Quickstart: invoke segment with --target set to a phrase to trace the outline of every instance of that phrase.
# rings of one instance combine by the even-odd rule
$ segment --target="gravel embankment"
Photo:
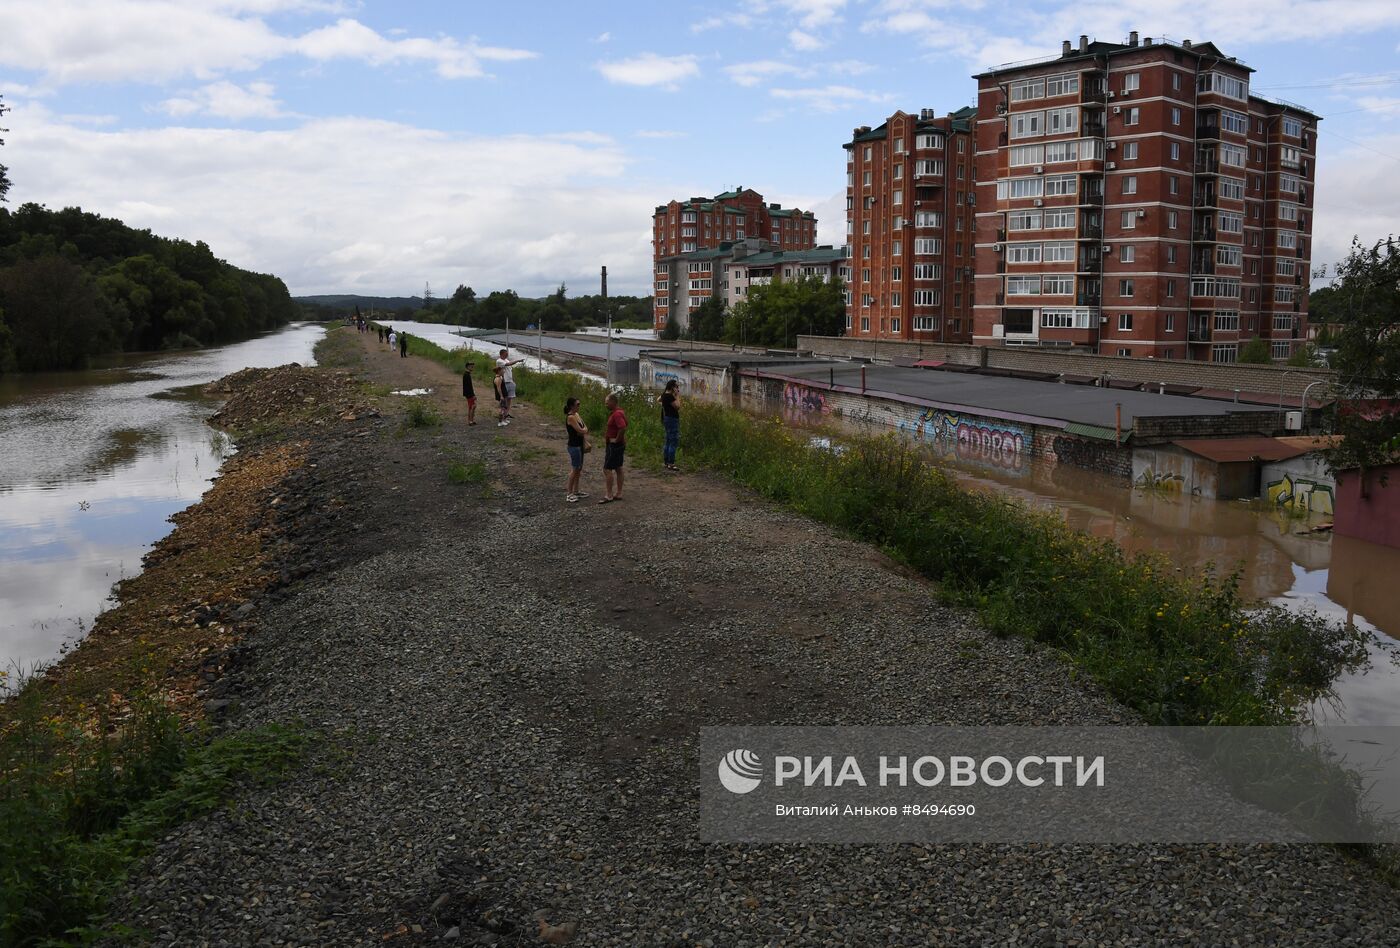
[[[299,719],[329,736],[309,766],[281,785],[249,788],[235,805],[176,830],[134,878],[122,915],[162,944],[541,944],[683,944],[1396,945],[1400,921],[1396,895],[1328,847],[720,846],[697,841],[696,732],[704,724],[1131,724],[1131,715],[1070,677],[1053,657],[987,635],[881,556],[704,476],[630,477],[623,503],[564,505],[555,420],[521,408],[511,429],[462,426],[453,381],[430,363],[392,358],[372,342],[367,374],[377,382],[441,385],[448,425],[395,437],[396,418],[363,419],[310,442],[310,462],[278,495],[299,524],[288,536],[291,585],[257,603],[238,678],[228,683],[232,726]],[[445,471],[453,458],[485,462],[487,484],[449,485]],[[602,493],[596,460],[589,460],[594,499]]]

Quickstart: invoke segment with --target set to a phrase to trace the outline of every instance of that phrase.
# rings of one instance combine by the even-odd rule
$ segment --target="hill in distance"
[[[421,309],[424,304],[423,298],[415,296],[411,297],[382,297],[347,294],[330,294],[293,297],[293,303],[307,303],[338,308],[350,308],[358,305],[363,312],[372,309],[394,311],[401,309]]]

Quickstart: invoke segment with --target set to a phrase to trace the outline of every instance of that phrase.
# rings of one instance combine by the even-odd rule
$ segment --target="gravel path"
[[[985,635],[968,617],[938,605],[930,587],[872,551],[703,475],[629,476],[623,503],[564,505],[557,421],[522,406],[512,428],[464,427],[454,379],[425,360],[393,358],[370,339],[365,374],[395,387],[437,385],[448,424],[396,437],[393,411],[311,441],[312,466],[285,489],[284,502],[301,516],[289,539],[297,580],[259,604],[239,676],[227,684],[234,726],[300,719],[330,736],[307,767],[279,786],[248,789],[235,805],[176,830],[133,879],[122,915],[161,944],[543,944],[574,944],[1375,945],[1400,943],[1397,897],[1328,847],[724,846],[698,843],[695,744],[702,724],[1131,724],[1131,715],[1070,677],[1052,656]],[[449,485],[445,466],[456,458],[486,464],[487,484]],[[601,473],[591,455],[585,488],[601,496]]]

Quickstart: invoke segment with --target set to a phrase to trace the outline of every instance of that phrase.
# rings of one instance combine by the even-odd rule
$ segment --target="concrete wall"
[[[1219,491],[1219,464],[1168,444],[1154,447],[1137,449],[1133,454],[1132,469],[1133,486],[1142,489],[1215,499]]]
[[[729,403],[732,389],[732,375],[727,368],[690,363],[682,365],[668,359],[640,359],[639,374],[639,385],[660,391],[671,379],[677,380],[682,397]]]
[[[1400,547],[1400,463],[1367,471],[1363,492],[1362,478],[1356,470],[1339,472],[1336,477],[1336,500],[1335,533],[1390,547]]]
[[[1074,353],[1051,349],[943,344],[799,335],[797,346],[817,354],[843,358],[865,358],[880,361],[933,359],[955,364],[1090,376],[1108,375],[1114,379],[1188,385],[1204,388],[1278,395],[1281,390],[1286,400],[1290,395],[1294,409],[1309,382],[1334,379],[1332,370],[1320,368],[1303,369],[1271,365],[1226,364],[1181,360],[1154,360]]]
[[[1311,454],[1278,462],[1269,462],[1262,465],[1260,497],[1281,508],[1331,515],[1335,513],[1336,480],[1320,455]]]

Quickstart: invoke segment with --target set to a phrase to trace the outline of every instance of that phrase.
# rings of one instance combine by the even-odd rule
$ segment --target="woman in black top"
[[[462,396],[467,399],[468,419],[468,425],[476,425],[475,419],[476,397],[474,389],[474,381],[472,375],[472,362],[466,361],[462,376]]]
[[[587,427],[579,415],[580,402],[577,398],[571,397],[566,400],[565,408],[566,422],[567,448],[571,466],[566,489],[566,501],[572,503],[577,502],[578,498],[588,496],[578,491],[584,455],[590,448],[587,437]]]
[[[661,397],[662,419],[665,435],[663,451],[663,462],[666,469],[673,471],[678,471],[675,462],[680,433],[680,400],[677,380],[671,379],[666,384]]]

